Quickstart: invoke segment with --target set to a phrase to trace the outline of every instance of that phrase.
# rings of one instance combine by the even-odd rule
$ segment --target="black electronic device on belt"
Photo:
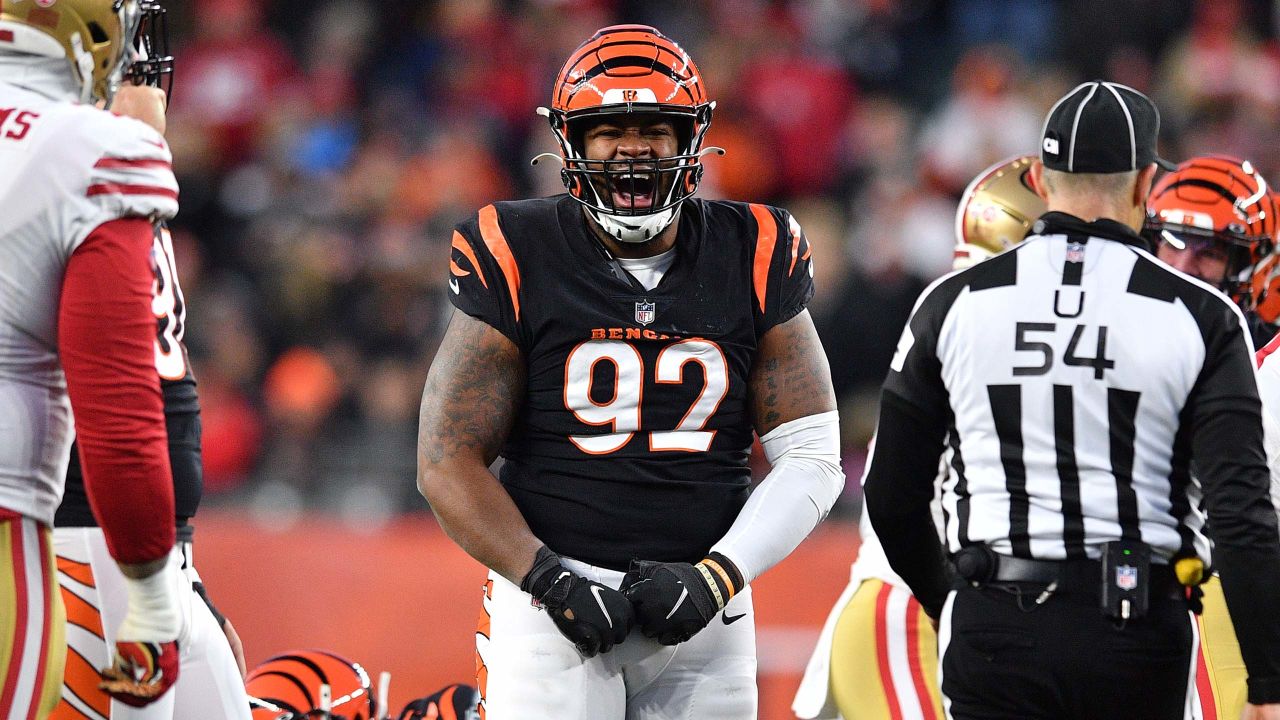
[[[1107,543],[1102,546],[1101,566],[1102,570],[1101,587],[1101,605],[1104,615],[1117,620],[1130,620],[1143,617],[1147,613],[1151,571],[1151,549],[1146,544],[1136,541],[1119,540]]]
[[[974,587],[980,587],[990,582],[994,577],[998,564],[998,557],[990,548],[983,544],[965,546],[953,556],[952,561],[958,575]]]

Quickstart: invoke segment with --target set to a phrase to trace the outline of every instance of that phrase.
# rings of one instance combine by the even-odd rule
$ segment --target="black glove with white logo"
[[[706,626],[744,584],[741,574],[731,561],[717,552],[697,564],[633,561],[621,587],[623,594],[634,605],[636,617],[644,635],[666,645],[675,645],[688,640]]]
[[[561,633],[572,642],[585,659],[607,652],[626,639],[635,621],[631,604],[620,592],[599,583],[588,580],[565,568],[555,553],[543,545],[538,552],[533,567],[521,582],[520,588],[533,596],[535,605],[546,610]]]

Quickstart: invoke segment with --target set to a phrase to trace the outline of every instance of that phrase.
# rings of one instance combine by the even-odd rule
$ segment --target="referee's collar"
[[[1134,246],[1150,252],[1152,248],[1149,242],[1127,225],[1114,220],[1103,218],[1090,222],[1063,212],[1054,211],[1043,214],[1032,226],[1029,235],[1053,235],[1057,234],[1082,235],[1117,241],[1127,245]]]

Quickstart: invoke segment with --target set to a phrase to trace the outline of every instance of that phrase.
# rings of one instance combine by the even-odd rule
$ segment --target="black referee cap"
[[[1049,111],[1042,135],[1041,158],[1046,168],[1071,173],[1115,173],[1141,169],[1154,162],[1166,168],[1171,166],[1156,155],[1156,145],[1160,121],[1158,110],[1148,97],[1131,87],[1106,81],[1091,81],[1078,86],[1058,101]]]

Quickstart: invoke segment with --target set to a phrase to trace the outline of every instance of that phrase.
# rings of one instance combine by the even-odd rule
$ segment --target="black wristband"
[[[560,566],[560,557],[543,544],[537,552],[533,566],[521,581],[520,589],[528,593],[539,600],[548,592],[554,582],[556,575],[554,571]]]
[[[713,551],[708,554],[706,559],[713,561],[723,570],[728,577],[729,589],[729,595],[735,595],[743,589],[745,585],[745,580],[740,571],[732,561],[726,556],[718,552]],[[723,581],[725,578],[719,578]]]

